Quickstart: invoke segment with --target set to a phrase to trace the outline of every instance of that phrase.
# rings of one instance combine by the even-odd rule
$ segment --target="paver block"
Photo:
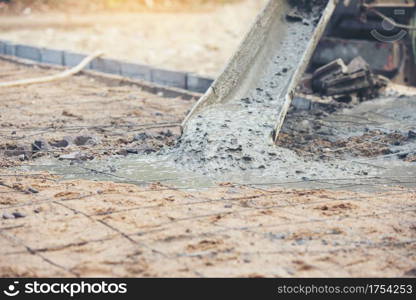
[[[186,89],[187,81],[187,74],[182,72],[177,72],[168,70],[158,69],[152,69],[152,82],[159,84],[178,88],[185,89]]]
[[[73,67],[78,65],[83,59],[87,57],[86,55],[72,52],[65,51],[64,54],[64,65],[69,67]],[[86,68],[90,68],[91,64],[88,64]]]
[[[308,99],[301,97],[297,96],[296,95],[292,101],[292,106],[296,108],[296,109],[303,110],[310,110],[311,108],[311,101]]]
[[[15,52],[16,48],[15,45],[11,43],[7,43],[6,45],[5,52],[6,55],[14,56],[16,51]]]
[[[188,90],[200,93],[205,93],[214,81],[213,79],[209,78],[200,77],[194,74],[188,74],[187,77],[187,88]]]
[[[41,60],[40,48],[24,45],[16,45],[15,50],[15,56],[22,58],[40,62]]]

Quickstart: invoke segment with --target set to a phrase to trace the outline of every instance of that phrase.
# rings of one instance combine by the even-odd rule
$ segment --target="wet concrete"
[[[212,150],[214,156],[225,152],[230,155],[221,166],[221,160],[214,158],[205,164],[198,160],[207,156],[207,152],[202,151],[183,155],[187,159],[184,164],[174,160],[182,146],[178,144],[176,148],[166,148],[163,152],[141,155],[115,156],[108,160],[95,159],[91,161],[79,161],[69,162],[47,159],[38,161],[36,166],[22,168],[27,171],[47,171],[57,174],[63,175],[62,179],[72,179],[107,180],[142,185],[153,182],[159,182],[179,188],[201,189],[214,186],[222,182],[232,182],[238,184],[253,184],[257,186],[314,189],[319,188],[349,190],[366,192],[377,191],[384,186],[397,186],[414,187],[416,183],[416,136],[412,134],[416,131],[416,96],[412,97],[387,96],[347,107],[342,105],[336,110],[329,113],[322,109],[311,111],[298,111],[293,109],[289,112],[281,137],[291,134],[296,143],[285,140],[278,146],[267,143],[252,146],[252,150],[236,141],[221,144],[221,147],[229,147],[224,152]],[[243,158],[254,153],[266,167],[258,167],[259,161]],[[337,142],[352,139],[342,150]],[[307,121],[310,125],[306,128],[302,121]],[[387,140],[383,138],[391,135],[393,139]],[[368,135],[369,131],[377,134]],[[315,143],[317,148],[310,148]],[[362,148],[369,151],[358,151]],[[210,171],[210,167],[217,168]]]
[[[329,103],[324,106],[308,110],[291,109],[279,137],[278,145],[282,147],[296,151],[299,155],[308,157],[315,160],[352,159],[359,157],[367,160],[378,157],[394,157],[399,160],[408,161],[416,160],[416,140],[414,131],[416,122],[416,104],[415,97],[382,96],[380,98],[354,105],[349,105],[341,103]]]
[[[146,155],[113,156],[111,159],[96,159],[89,161],[84,161],[80,160],[72,162],[46,158],[37,160],[36,164],[19,167],[19,171],[35,173],[42,172],[48,172],[59,175],[61,180],[68,180],[79,179],[105,181],[109,181],[133,184],[141,186],[157,182],[178,188],[185,188],[198,189],[208,187],[216,186],[214,178],[193,172],[189,170],[178,167],[167,157],[163,157],[152,154]]]
[[[327,164],[319,162],[306,161],[291,150],[277,147],[272,143],[272,135],[278,112],[282,110],[282,106],[293,76],[309,44],[315,28],[318,14],[314,8],[313,13],[303,10],[297,12],[301,17],[296,20],[284,20],[284,26],[280,26],[279,39],[274,49],[279,49],[269,59],[264,69],[255,74],[255,79],[251,84],[244,95],[235,94],[222,103],[209,106],[188,121],[183,134],[176,148],[168,152],[176,163],[196,171],[201,171],[207,174],[221,174],[233,179],[239,171],[256,177],[271,176],[278,178],[303,178],[308,179],[324,175],[329,176],[350,175],[359,174],[362,169],[358,166],[351,166],[347,163]]]

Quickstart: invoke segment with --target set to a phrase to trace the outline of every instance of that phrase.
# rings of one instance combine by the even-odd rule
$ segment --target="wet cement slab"
[[[263,70],[258,70],[256,80],[252,81],[245,94],[236,93],[226,101],[205,108],[188,121],[185,131],[174,147],[166,148],[155,154],[135,155],[83,162],[65,162],[46,160],[39,165],[30,167],[31,170],[46,170],[62,174],[66,178],[83,178],[127,182],[141,184],[154,181],[167,182],[176,186],[204,187],[220,182],[266,185],[282,184],[288,187],[318,188],[322,187],[345,188],[363,185],[367,188],[373,183],[396,184],[414,181],[416,164],[412,159],[415,143],[411,136],[415,129],[416,110],[414,97],[383,97],[371,101],[339,108],[329,112],[324,109],[317,112],[289,113],[281,135],[290,137],[279,141],[277,147],[272,140],[272,134],[276,120],[276,112],[280,111],[287,89],[315,29],[317,17],[315,11],[295,20],[277,20],[286,23],[275,42],[278,52],[273,54]],[[403,180],[393,180],[399,177]]]
[[[384,97],[327,113],[321,109],[314,111],[290,111],[281,136],[291,134],[297,142],[287,140],[278,146],[269,145],[267,155],[273,158],[270,163],[273,167],[261,169],[239,169],[226,172],[207,172],[201,165],[201,170],[192,169],[185,165],[175,162],[173,158],[176,154],[170,147],[161,152],[147,155],[133,155],[113,157],[109,159],[95,159],[91,161],[78,161],[66,162],[48,159],[36,161],[36,165],[26,166],[23,170],[33,172],[46,171],[61,175],[63,179],[80,179],[105,180],[142,185],[154,182],[158,182],[179,188],[203,189],[225,182],[263,187],[278,186],[290,188],[315,189],[319,188],[368,192],[376,191],[383,187],[393,186],[416,187],[416,158],[416,139],[412,134],[416,128],[416,97]],[[310,124],[307,130],[301,120],[306,121]],[[312,143],[316,143],[316,148],[308,148]],[[342,141],[353,139],[348,145]],[[392,135],[392,139],[384,140],[388,135]],[[344,149],[338,146],[342,142]],[[377,134],[368,135],[369,131]]]

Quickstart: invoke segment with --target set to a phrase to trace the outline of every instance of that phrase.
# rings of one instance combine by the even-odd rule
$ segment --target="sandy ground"
[[[2,15],[0,19],[0,39],[52,48],[71,50],[86,53],[92,53],[98,49],[102,50],[110,57],[172,69],[193,72],[203,75],[214,77],[219,73],[240,42],[266,0],[245,0],[235,3],[222,5],[203,12],[159,13],[91,13],[80,14],[70,13],[35,13],[27,15],[17,16]]]
[[[171,145],[176,139],[179,133],[179,124],[196,100],[168,99],[144,92],[137,86],[111,87],[86,76],[76,76],[64,81],[21,87],[5,88],[0,91],[1,102],[0,123],[0,165],[7,166],[25,163],[44,156],[66,159],[79,159],[84,160],[118,154],[153,152],[166,145]],[[19,65],[5,61],[0,61],[0,81],[6,81],[43,76],[60,72],[56,70],[47,70]]]
[[[267,186],[242,186],[225,183],[205,188],[175,188],[155,182],[144,185],[137,185],[87,180],[62,181],[60,177],[34,171],[26,172],[6,167],[7,163],[31,164],[34,158],[31,143],[37,138],[47,142],[67,136],[89,135],[100,143],[81,146],[71,145],[68,151],[107,156],[134,144],[138,148],[146,142],[142,140],[131,142],[132,135],[143,132],[143,127],[135,132],[135,124],[154,122],[178,122],[193,103],[178,99],[167,99],[144,93],[137,88],[109,87],[84,76],[77,76],[63,82],[2,90],[0,122],[2,132],[1,141],[2,146],[12,143],[30,145],[30,156],[21,161],[2,155],[3,166],[0,173],[0,277],[41,276],[71,276],[188,277],[240,276],[245,277],[301,277],[416,276],[416,190],[375,184],[376,192],[370,193],[312,188],[308,190],[287,189],[283,183]],[[51,72],[1,62],[2,80],[39,75]],[[49,146],[53,151],[34,151],[49,156],[68,154],[66,148],[58,149]],[[175,138],[164,135],[160,140],[163,144]],[[105,153],[99,151],[100,147],[114,149]]]
[[[416,222],[416,192],[397,188],[389,191],[371,194],[318,190],[300,191],[277,188],[263,189],[226,185],[204,190],[180,190],[156,184],[143,187],[108,182],[74,181],[59,182],[49,175],[26,177],[1,175],[5,186],[0,187],[0,210],[9,213],[17,212],[26,217],[0,221],[0,238],[1,242],[0,273],[1,277],[40,276],[71,276],[188,277],[281,277],[310,277],[351,277],[387,277],[416,276]],[[24,193],[29,186],[39,193]]]

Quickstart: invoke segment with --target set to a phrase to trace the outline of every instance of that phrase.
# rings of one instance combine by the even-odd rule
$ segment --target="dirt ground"
[[[23,147],[22,153],[12,157],[7,151],[1,155],[3,164],[0,174],[0,277],[80,276],[115,277],[231,277],[312,277],[389,277],[416,276],[416,190],[374,184],[377,191],[372,193],[354,192],[351,188],[298,190],[285,188],[285,183],[246,186],[224,183],[204,188],[178,188],[156,182],[141,185],[85,180],[65,180],[45,172],[23,171],[9,166],[33,163],[38,155],[51,157],[78,153],[74,160],[86,159],[90,156],[104,158],[122,151],[120,155],[130,155],[126,149],[152,150],[172,142],[178,132],[171,128],[172,135],[166,133],[167,128],[150,129],[141,124],[178,123],[193,103],[179,99],[168,99],[145,93],[136,87],[110,87],[87,76],[77,76],[65,81],[0,91],[2,97],[0,119],[2,147]],[[53,72],[2,62],[0,68],[2,81],[45,74]],[[69,136],[70,145],[66,147],[52,146],[65,139]],[[80,136],[89,137],[86,141],[84,145],[76,145],[74,141]],[[41,140],[40,147],[47,145],[47,150],[33,148],[34,140]]]
[[[29,12],[19,15],[2,15],[0,19],[0,39],[10,40],[14,42],[59,49],[71,50],[84,53],[91,53],[101,49],[109,57],[170,69],[186,71],[212,77],[217,76],[240,42],[266,0],[245,0],[214,6],[209,10],[198,11],[163,13],[157,12],[135,13],[87,12],[83,13],[57,12]]]

